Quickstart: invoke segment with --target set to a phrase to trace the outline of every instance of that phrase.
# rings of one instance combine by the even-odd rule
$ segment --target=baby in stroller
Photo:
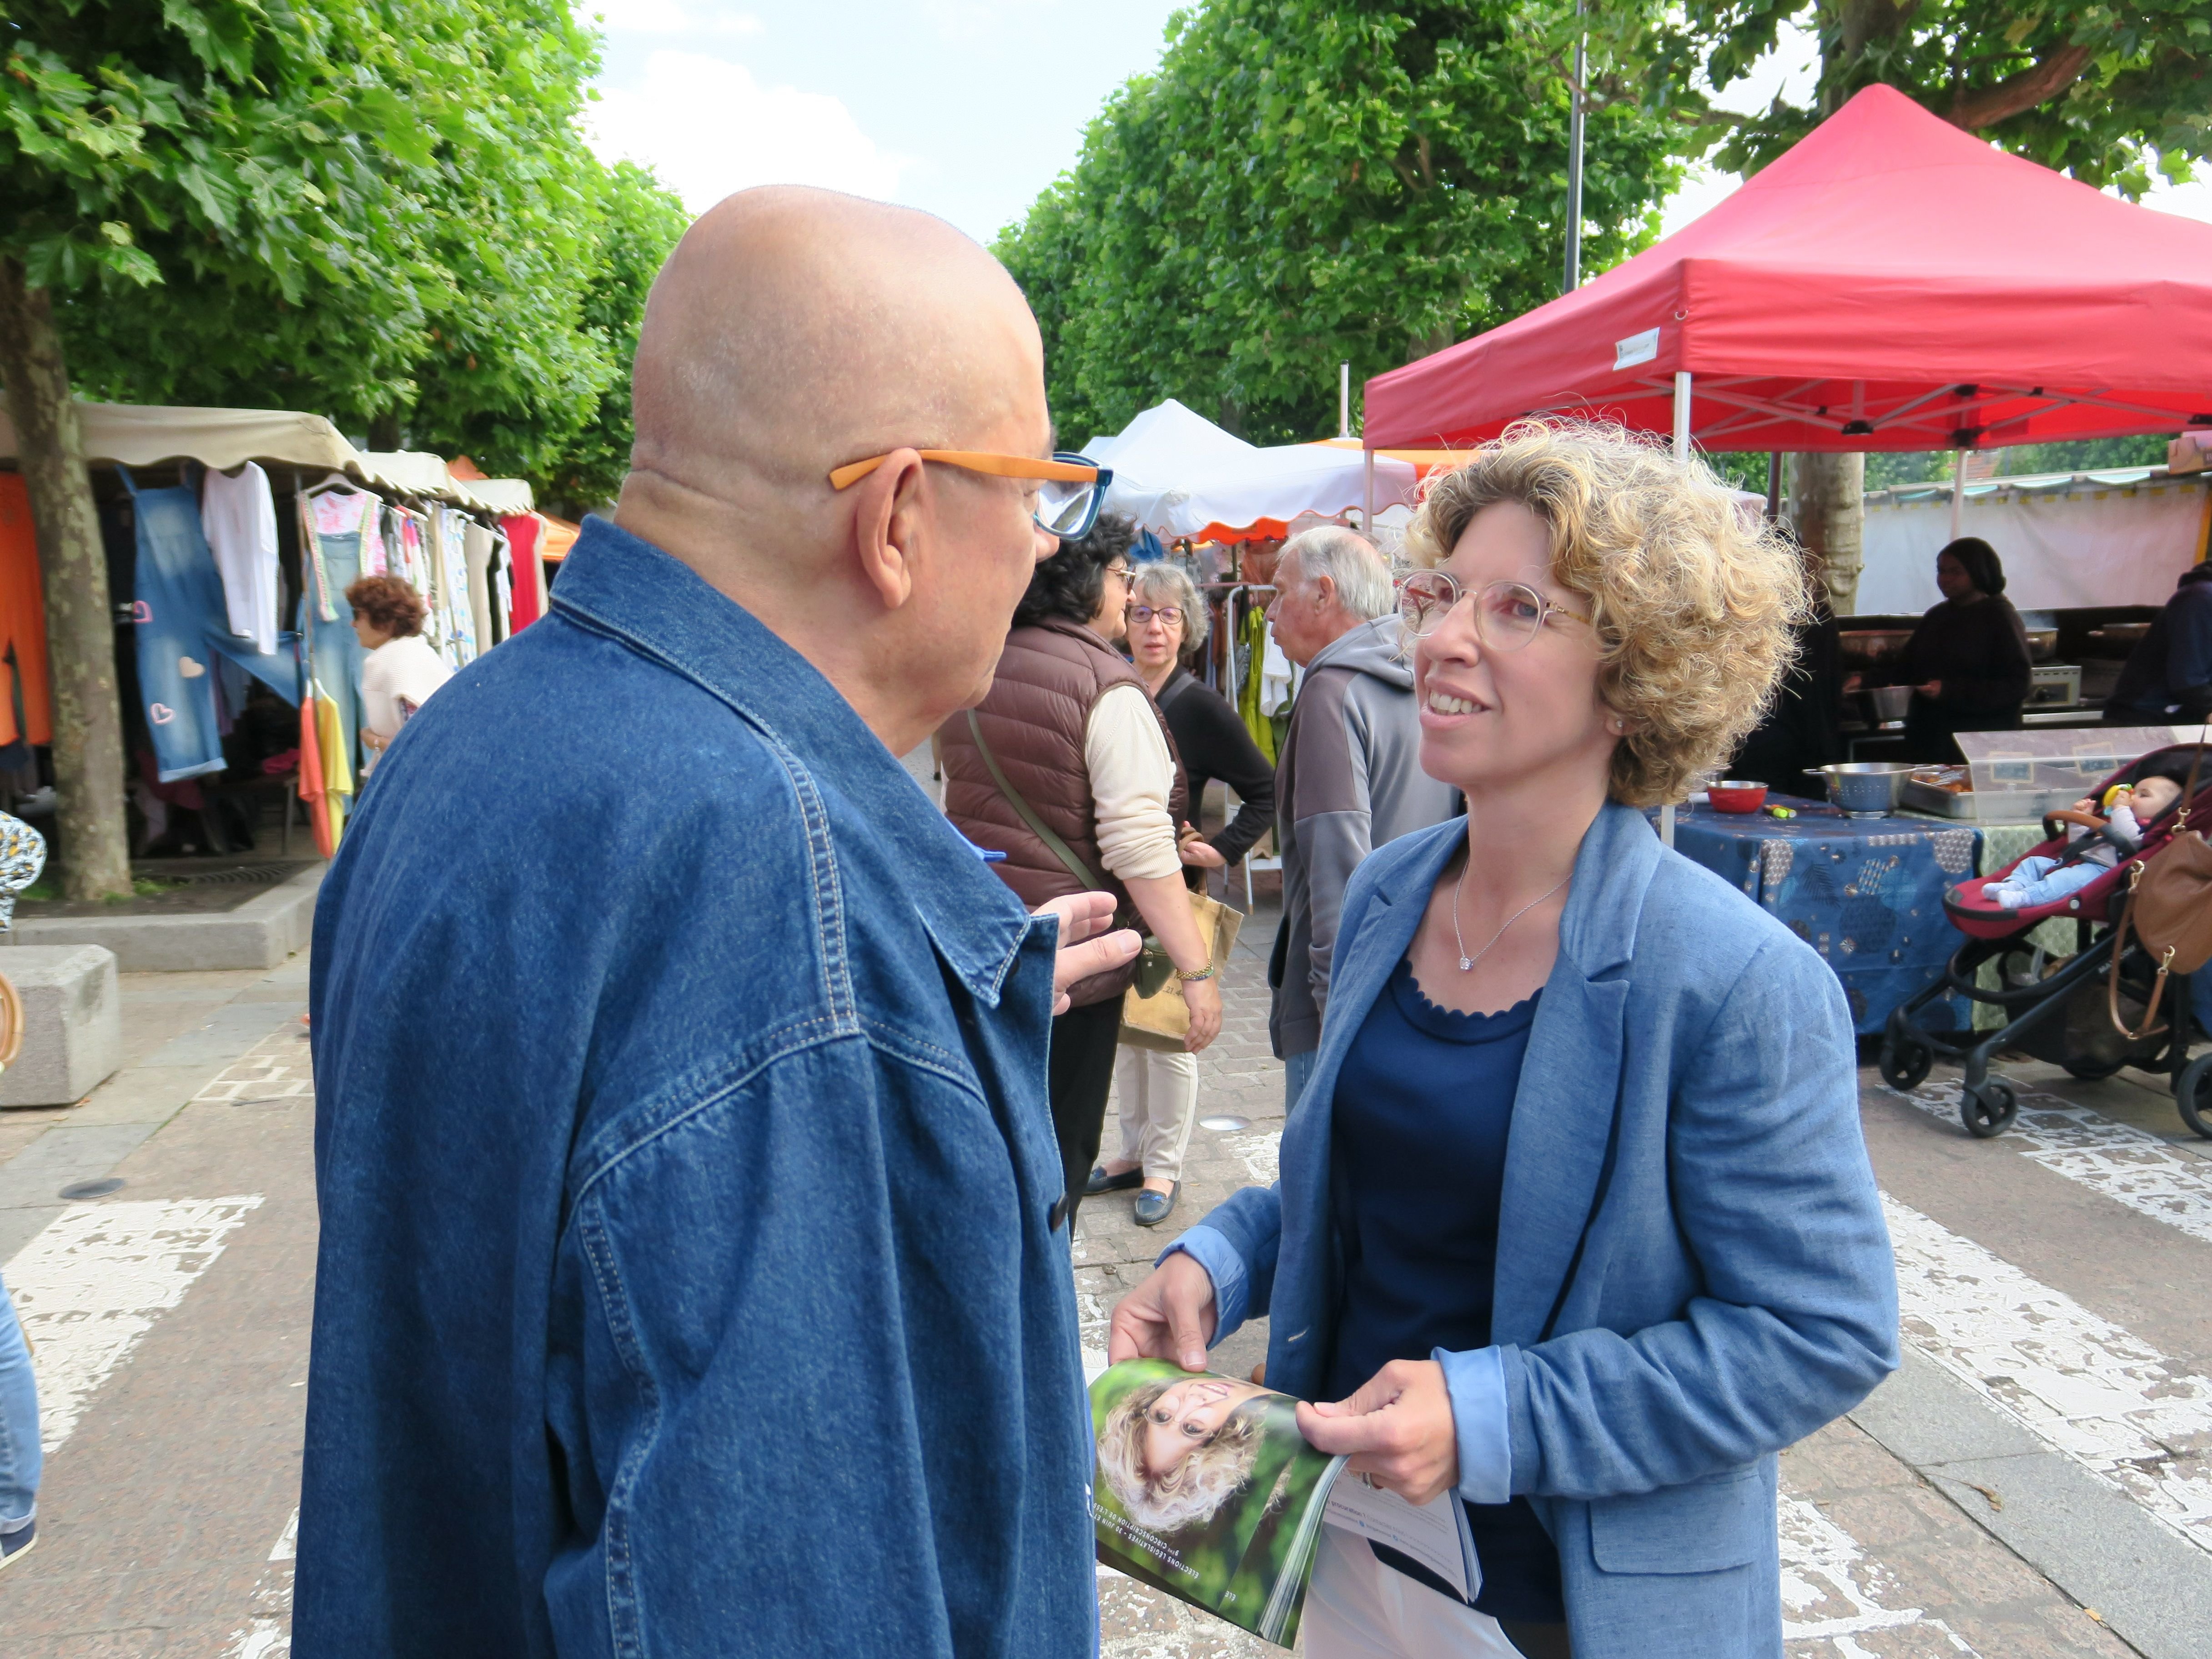
[[[2119,857],[2134,854],[2141,845],[2144,830],[2178,803],[2182,786],[2172,778],[2154,774],[2142,777],[2131,787],[2118,785],[2106,793],[2107,817],[2098,819],[2094,798],[2076,801],[2070,815],[2069,844],[2090,839],[2094,843],[2067,854],[2063,859],[2036,854],[2025,859],[2002,879],[1983,884],[1982,896],[2009,911],[2046,904],[2079,890],[2113,867]]]

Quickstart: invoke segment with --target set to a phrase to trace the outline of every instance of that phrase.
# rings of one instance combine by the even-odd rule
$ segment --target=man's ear
[[[1336,586],[1332,576],[1323,573],[1312,578],[1310,583],[1316,611],[1326,611],[1333,608],[1336,599]]]
[[[886,611],[900,609],[911,596],[915,578],[915,555],[925,515],[922,497],[926,486],[926,468],[916,450],[906,448],[891,452],[876,469],[851,488],[854,497],[852,537],[862,580],[877,592]]]

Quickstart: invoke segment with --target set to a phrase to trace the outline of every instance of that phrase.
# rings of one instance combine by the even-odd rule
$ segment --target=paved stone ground
[[[1958,1127],[1942,1079],[1904,1097],[1863,1073],[1863,1118],[1899,1247],[1910,1361],[1864,1407],[1784,1455],[1783,1535],[1790,1659],[2120,1656],[2203,1659],[2212,1641],[2212,1163],[2152,1079],[2078,1083],[2032,1065],[2006,1066],[2028,1091],[2020,1125],[1999,1141],[1973,1142]],[[130,975],[124,980],[126,1071],[70,1109],[0,1113],[0,1265],[23,1305],[54,1413],[39,1551],[0,1577],[0,1659],[185,1654],[265,1659],[285,1651],[314,1241],[307,1048],[297,1035],[305,964],[270,974]],[[1267,1053],[1264,976],[1273,905],[1267,889],[1227,975],[1225,1033],[1201,1060],[1201,1115],[1244,1117],[1245,1127],[1194,1131],[1181,1206],[1161,1229],[1136,1229],[1126,1194],[1085,1204],[1075,1266],[1087,1346],[1103,1352],[1106,1312],[1171,1239],[1236,1186],[1268,1176],[1283,1115],[1279,1066]],[[1122,1577],[1101,1576],[1102,1634],[1107,1659],[1257,1659],[1262,1645]],[[128,1183],[109,1197],[71,1206],[59,1188],[111,1170]],[[1263,1327],[1217,1352],[1222,1369],[1247,1370],[1264,1352]]]

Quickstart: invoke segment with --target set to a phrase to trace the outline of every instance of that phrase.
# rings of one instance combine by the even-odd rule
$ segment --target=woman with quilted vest
[[[1121,635],[1131,589],[1131,521],[1106,515],[1089,534],[1041,563],[1018,608],[988,696],[942,728],[947,816],[973,843],[1006,855],[994,866],[1030,908],[1076,891],[1107,890],[1119,900],[1123,925],[1141,925],[1171,957],[1190,1013],[1189,1050],[1202,1050],[1219,1030],[1222,1004],[1209,950],[1191,913],[1177,832],[1187,814],[1173,739],[1137,672],[1109,641]],[[1125,992],[1134,978],[1134,963],[1072,987],[1070,1008],[1052,1022],[1049,1088],[1070,1224],[1100,1146]]]

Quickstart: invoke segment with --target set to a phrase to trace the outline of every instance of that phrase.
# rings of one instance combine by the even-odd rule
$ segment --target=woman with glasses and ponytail
[[[1109,1358],[1170,1357],[1191,1370],[1247,1317],[1270,1317],[1266,1384],[1300,1397],[1299,1425],[1313,1444],[1411,1501],[1462,1504],[1482,1571],[1471,1603],[1409,1558],[1344,1531],[1326,1531],[1303,1625],[1310,1659],[1461,1656],[1650,1659],[1781,1653],[1776,1454],[1858,1402],[1898,1361],[1894,1267],[1859,1127],[1852,1024],[1838,981],[1813,950],[1735,888],[1662,846],[1645,817],[1740,743],[1773,690],[1808,598],[1796,552],[1737,507],[1708,468],[1612,427],[1522,422],[1432,486],[1408,536],[1418,569],[1399,595],[1421,720],[1421,768],[1464,793],[1468,816],[1377,848],[1348,884],[1316,1070],[1282,1136],[1279,1182],[1238,1192],[1184,1236],[1113,1315]]]

